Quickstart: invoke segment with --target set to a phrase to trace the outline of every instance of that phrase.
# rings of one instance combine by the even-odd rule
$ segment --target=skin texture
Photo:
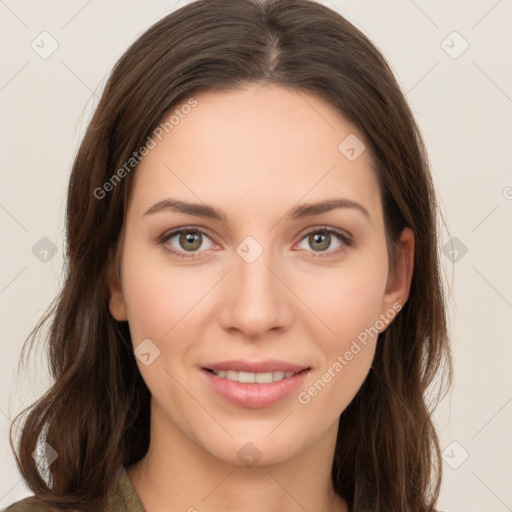
[[[230,92],[207,91],[194,96],[199,104],[153,147],[136,170],[121,239],[121,280],[110,271],[110,312],[119,321],[128,319],[134,348],[148,338],[161,352],[148,366],[137,361],[141,373],[152,394],[150,447],[147,455],[127,472],[147,511],[174,510],[312,511],[348,510],[345,501],[333,493],[330,475],[339,417],[368,375],[378,337],[369,338],[358,353],[306,404],[298,402],[297,393],[309,389],[350,347],[359,334],[378,320],[407,301],[412,273],[414,236],[407,227],[401,235],[397,273],[389,273],[380,191],[368,148],[352,162],[337,147],[350,134],[362,135],[329,105],[308,93],[255,84]],[[273,406],[259,409],[240,408],[222,399],[209,386],[200,368],[215,362],[240,358],[254,361],[273,358],[312,367],[300,389]],[[212,205],[224,212],[224,222],[166,210],[144,215],[153,204],[170,197],[184,201]],[[369,219],[356,208],[341,208],[293,221],[285,217],[288,210],[302,204],[343,197],[359,203],[369,212]],[[200,241],[181,244],[179,234],[160,244],[159,237],[175,228],[197,228],[205,233]],[[250,264],[235,251],[248,235],[255,239],[264,252]],[[323,243],[306,236],[327,226],[341,230],[354,240],[350,247],[333,235]],[[254,467],[246,467],[236,455],[250,441],[262,455]],[[177,258],[165,250],[166,245],[184,254],[196,253],[196,258]]]

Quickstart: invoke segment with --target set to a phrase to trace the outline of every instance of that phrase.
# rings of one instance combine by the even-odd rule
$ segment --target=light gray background
[[[510,434],[512,422],[511,322],[512,318],[512,191],[511,148],[512,139],[511,0],[446,1],[406,0],[341,0],[321,2],[339,11],[366,34],[383,52],[398,78],[424,135],[449,232],[443,231],[440,249],[447,281],[453,283],[450,308],[455,367],[455,386],[435,412],[444,451],[444,480],[439,508],[445,511],[512,511],[512,443]],[[2,154],[0,200],[1,245],[0,290],[1,331],[0,358],[0,508],[29,494],[16,470],[8,442],[8,428],[14,415],[42,394],[49,384],[43,351],[38,351],[27,371],[16,374],[22,343],[61,285],[65,194],[69,172],[78,143],[112,66],[132,41],[149,26],[185,1],[65,0],[40,2],[35,0],[0,0],[1,51],[0,92]],[[49,37],[39,35],[46,30],[59,45],[53,54],[44,59],[31,47],[32,43],[40,53],[51,49]],[[452,236],[459,238],[451,257],[442,248]],[[56,256],[44,253],[46,236],[57,248]]]

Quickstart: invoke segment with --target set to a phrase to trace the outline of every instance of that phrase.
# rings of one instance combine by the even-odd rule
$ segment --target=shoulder
[[[18,501],[13,503],[6,508],[1,511],[0,512],[52,512],[52,510],[43,504],[33,496],[31,496]]]
[[[128,476],[125,466],[120,466],[115,481],[115,485],[112,493],[107,497],[106,504],[101,512],[145,512],[144,508]],[[55,510],[40,502],[35,496],[29,496],[8,506],[0,512],[53,512]]]

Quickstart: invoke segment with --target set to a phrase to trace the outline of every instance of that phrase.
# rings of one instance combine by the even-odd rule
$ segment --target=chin
[[[291,459],[299,453],[301,447],[297,436],[287,430],[286,435],[286,439],[277,435],[272,439],[260,430],[253,435],[248,433],[242,436],[235,436],[221,442],[216,442],[216,440],[209,437],[203,447],[210,455],[229,464],[248,468],[279,464]],[[293,444],[292,446],[289,439],[293,439]]]

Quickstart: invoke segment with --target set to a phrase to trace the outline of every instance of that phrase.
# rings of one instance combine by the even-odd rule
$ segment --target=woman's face
[[[335,438],[339,416],[357,393],[371,366],[378,337],[407,299],[412,269],[413,239],[409,230],[404,230],[402,270],[392,279],[388,269],[384,222],[378,184],[362,135],[323,101],[311,95],[274,86],[253,85],[235,92],[205,92],[195,95],[195,107],[180,109],[166,129],[160,129],[135,172],[121,243],[121,283],[111,280],[110,310],[117,320],[128,320],[139,369],[152,395],[152,424],[158,432],[177,432],[214,457],[233,463],[275,463],[289,459],[326,438]]]

